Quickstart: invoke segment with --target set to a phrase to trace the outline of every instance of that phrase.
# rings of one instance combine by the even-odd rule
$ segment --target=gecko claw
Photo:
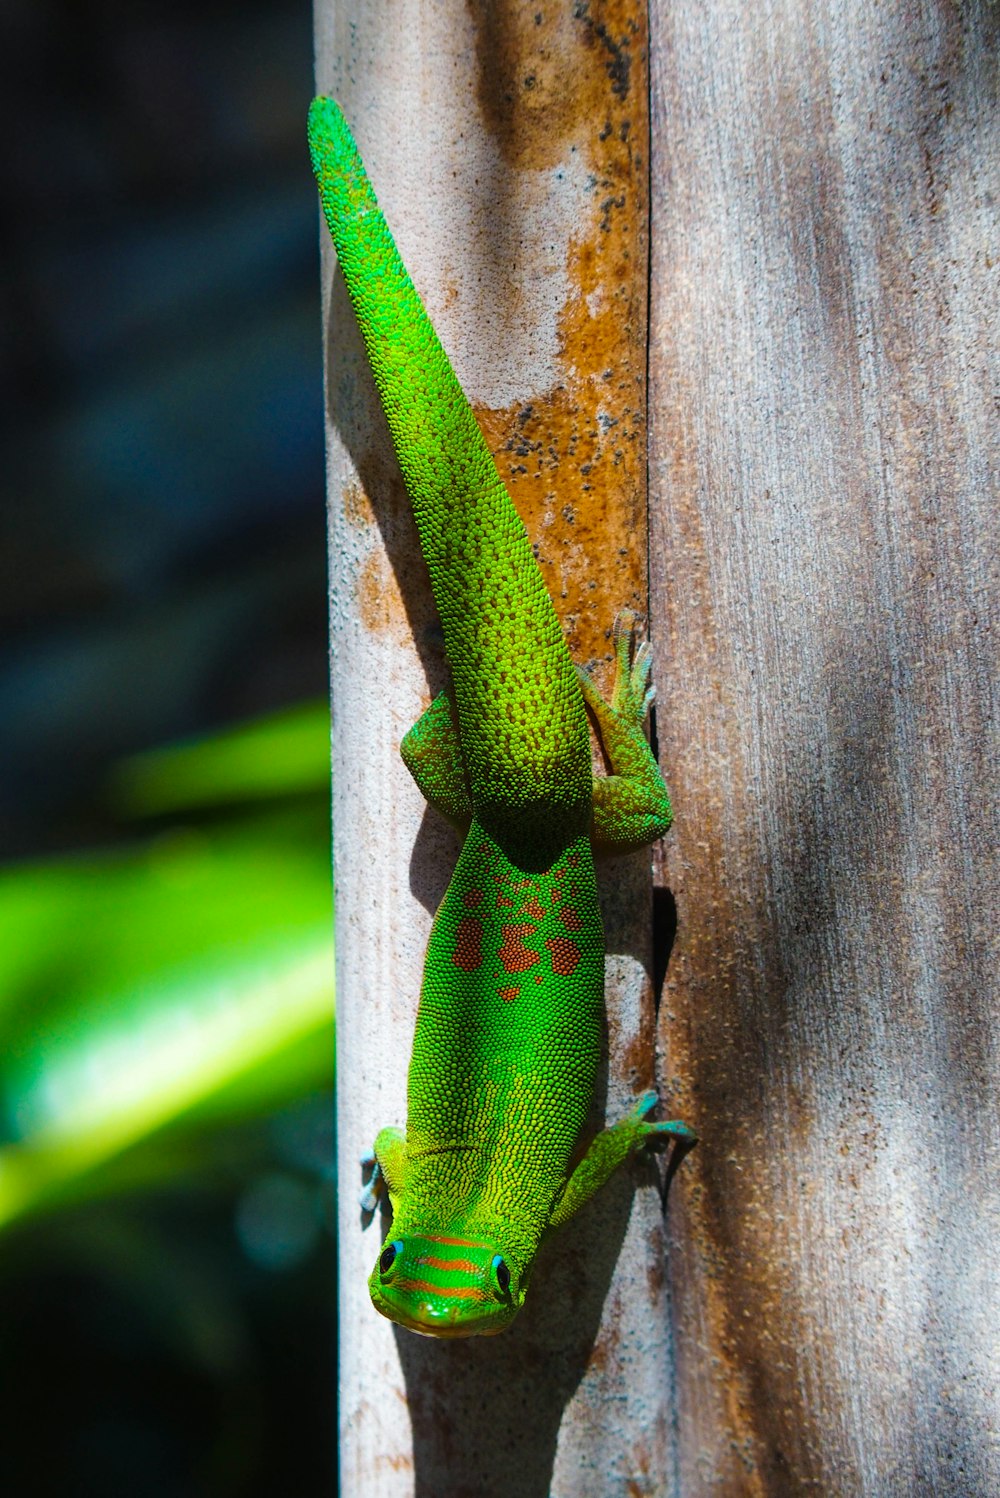
[[[647,639],[637,644],[636,635],[639,624],[638,616],[631,609],[621,609],[614,620],[613,641],[616,662],[615,679],[611,702],[612,710],[641,728],[655,696],[655,689],[650,680],[652,668],[652,645]]]
[[[653,1089],[647,1089],[634,1101],[633,1114],[637,1119],[644,1119],[649,1112],[656,1106],[659,1100],[657,1091]]]

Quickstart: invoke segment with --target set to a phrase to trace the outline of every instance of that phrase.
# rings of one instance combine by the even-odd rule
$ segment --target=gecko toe
[[[642,1119],[658,1104],[658,1092],[654,1089],[647,1089],[636,1099],[632,1110],[635,1117]]]

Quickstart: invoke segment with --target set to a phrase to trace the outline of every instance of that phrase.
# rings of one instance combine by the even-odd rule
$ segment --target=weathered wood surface
[[[405,1083],[426,935],[458,849],[449,831],[424,807],[397,754],[398,740],[445,681],[425,568],[358,336],[324,236],[330,527],[335,871],[337,893],[341,1492],[348,1498],[548,1498],[597,1498],[668,1491],[671,1368],[658,1175],[650,1165],[623,1172],[538,1265],[526,1311],[503,1337],[440,1344],[394,1328],[372,1310],[365,1285],[378,1249],[379,1222],[364,1231],[356,1203],[359,1156],[380,1126],[405,1119]],[[525,519],[578,661],[608,662],[612,615],[625,602],[645,613],[645,382],[648,89],[644,7],[629,0],[550,6],[411,0],[376,0],[376,4],[317,6],[318,86],[341,99],[398,242]],[[650,856],[611,864],[601,886],[608,938],[609,1065],[598,1105],[618,1117],[653,1074]]]
[[[997,362],[1000,154],[997,120],[998,8],[981,3],[671,0],[652,11],[653,179],[650,381],[652,564],[660,689],[659,745],[678,813],[661,874],[677,902],[678,928],[660,1014],[679,1109],[704,1140],[678,1177],[671,1205],[669,1266],[678,1364],[677,1492],[684,1495],[994,1495],[1000,1492],[1000,1185],[997,985]]]

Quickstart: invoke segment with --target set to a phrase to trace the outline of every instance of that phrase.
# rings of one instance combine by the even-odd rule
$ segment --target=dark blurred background
[[[3,1377],[0,1491],[12,1498],[332,1493],[335,1485],[332,1044],[322,418],[317,213],[303,136],[312,83],[311,9],[304,1],[6,0],[0,12],[0,257],[0,365],[4,479],[0,512],[0,836],[0,1331]]]

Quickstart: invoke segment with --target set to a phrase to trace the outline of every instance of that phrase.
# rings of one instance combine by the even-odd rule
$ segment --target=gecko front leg
[[[392,1125],[379,1131],[372,1151],[361,1158],[362,1168],[371,1167],[372,1173],[358,1200],[364,1212],[374,1213],[384,1189],[388,1191],[390,1204],[395,1212],[396,1200],[403,1190],[406,1160],[406,1143],[404,1131]]]
[[[624,1161],[642,1148],[674,1142],[676,1157],[681,1157],[697,1144],[697,1137],[687,1125],[677,1120],[650,1122],[646,1118],[658,1101],[657,1092],[650,1090],[640,1096],[626,1117],[597,1135],[570,1177],[550,1219],[549,1231],[556,1229],[570,1219],[598,1190]]]

